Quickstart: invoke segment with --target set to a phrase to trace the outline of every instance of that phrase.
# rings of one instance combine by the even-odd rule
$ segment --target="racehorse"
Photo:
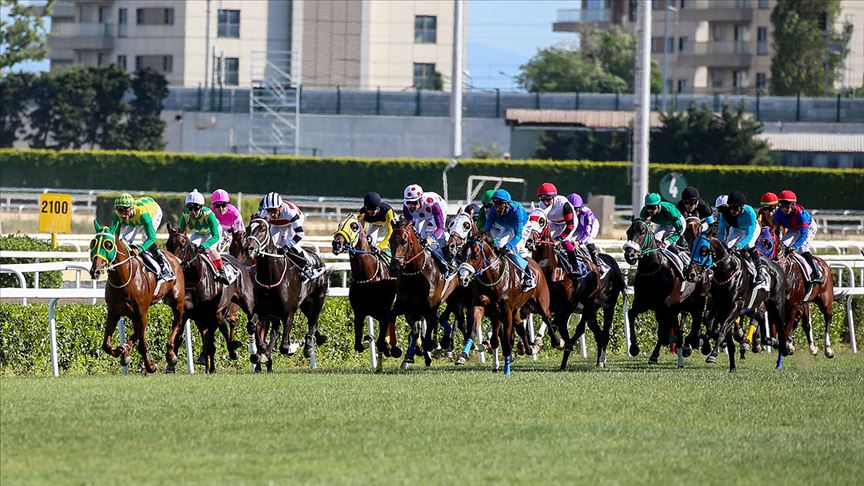
[[[629,351],[631,356],[638,356],[639,350],[635,329],[637,316],[649,310],[654,310],[658,326],[658,337],[657,342],[648,362],[653,365],[657,363],[661,346],[669,344],[670,330],[674,328],[678,354],[678,367],[684,367],[684,358],[691,354],[693,345],[698,344],[698,333],[701,327],[702,315],[706,299],[705,295],[704,280],[696,283],[689,282],[674,268],[669,256],[663,253],[657,243],[651,230],[646,222],[638,218],[633,221],[626,234],[628,241],[623,245],[625,260],[631,265],[638,264],[634,282],[634,300],[628,312],[628,316],[631,332]],[[679,316],[683,313],[690,314],[692,321],[690,333],[684,340],[683,320]]]
[[[166,249],[180,259],[186,285],[186,298],[184,315],[195,321],[202,338],[202,353],[196,363],[204,365],[206,370],[211,373],[215,372],[215,334],[217,327],[225,336],[230,357],[233,361],[238,358],[236,351],[243,344],[233,339],[237,319],[229,326],[229,318],[232,307],[237,306],[244,312],[249,320],[253,322],[254,296],[254,285],[248,269],[236,259],[228,255],[223,256],[226,265],[230,265],[236,273],[236,279],[230,284],[224,285],[216,281],[212,264],[205,261],[206,257],[196,249],[186,234],[168,224],[169,237],[166,244]],[[179,346],[179,337],[175,346]]]
[[[463,350],[455,361],[455,365],[465,365],[474,346],[483,346],[482,322],[473,322],[472,314],[468,311],[471,305],[472,293],[471,289],[460,285],[456,287],[447,301],[447,306],[439,319],[444,325],[449,314],[455,315],[457,327],[464,333]],[[450,225],[446,253],[449,260],[457,260],[458,255],[466,241],[477,236],[479,233],[472,214],[459,210]],[[455,334],[455,329],[452,329],[450,337],[451,342]],[[445,338],[448,333],[445,326]]]
[[[102,350],[114,357],[119,357],[124,367],[131,362],[128,352],[135,343],[144,362],[145,370],[149,373],[155,372],[156,366],[148,357],[146,334],[149,307],[154,303],[162,300],[171,308],[173,316],[171,333],[167,342],[166,359],[169,368],[173,369],[177,361],[174,345],[183,322],[185,295],[184,281],[179,260],[172,255],[166,253],[165,258],[177,278],[169,282],[160,281],[155,273],[146,269],[143,259],[132,252],[124,239],[117,245],[117,237],[109,228],[94,221],[96,234],[90,245],[90,276],[95,280],[106,271],[108,276],[105,291],[107,313]],[[133,324],[133,332],[130,338],[120,346],[112,349],[111,338],[121,317],[128,317]]]
[[[363,322],[368,315],[377,320],[379,324],[379,332],[376,342],[377,351],[385,356],[399,357],[403,353],[396,343],[395,328],[395,315],[393,309],[396,293],[396,278],[390,275],[388,264],[381,252],[369,242],[367,236],[356,215],[351,214],[339,224],[332,240],[333,255],[337,255],[347,251],[351,268],[351,283],[349,289],[349,299],[354,315],[354,350],[361,353],[365,350],[363,339]],[[390,343],[386,339],[388,329],[390,333]]]
[[[326,341],[326,337],[318,332],[318,321],[328,289],[329,270],[318,271],[317,275],[305,282],[301,282],[298,265],[286,255],[278,253],[270,234],[270,225],[266,219],[256,217],[250,221],[244,242],[244,252],[247,258],[255,260],[254,278],[255,284],[255,313],[257,324],[255,331],[254,348],[250,355],[250,360],[259,369],[262,362],[267,365],[268,371],[272,370],[272,350],[275,344],[276,334],[275,329],[269,329],[271,325],[275,326],[282,322],[281,342],[279,350],[284,355],[292,355],[290,335],[295,315],[298,309],[307,317],[308,327],[304,342],[304,356],[311,359],[314,355],[313,338],[316,344],[321,345]],[[307,252],[317,269],[323,267],[322,261],[316,253]],[[272,332],[269,340],[265,345],[265,339],[268,330]]]
[[[549,289],[543,272],[535,261],[528,259],[527,271],[531,271],[535,275],[536,286],[525,293],[521,289],[521,270],[508,258],[504,252],[495,250],[485,237],[468,239],[460,253],[461,262],[458,272],[460,284],[464,287],[472,285],[472,311],[474,322],[481,322],[485,313],[493,323],[492,350],[501,346],[505,361],[505,375],[511,375],[512,354],[514,342],[514,328],[519,330],[522,342],[526,350],[532,349],[523,326],[519,325],[530,313],[538,313],[545,322],[551,322],[551,315],[549,305]],[[497,358],[493,371],[498,372]]]
[[[833,358],[834,352],[831,346],[829,334],[832,317],[834,296],[833,278],[828,265],[824,260],[814,255],[813,259],[821,268],[824,282],[820,284],[811,282],[808,277],[810,271],[803,258],[784,246],[778,245],[782,248],[778,262],[786,277],[786,307],[785,320],[778,325],[778,338],[780,350],[778,354],[777,368],[782,367],[783,356],[793,355],[795,349],[792,341],[798,318],[802,319],[802,325],[807,337],[809,350],[814,356],[818,353],[818,349],[813,342],[809,304],[814,301],[822,314],[825,323],[824,344],[824,355],[829,358]]]
[[[532,257],[544,271],[550,290],[550,309],[553,316],[553,327],[559,331],[565,342],[564,352],[560,369],[565,370],[576,340],[584,334],[586,322],[594,335],[597,348],[597,357],[596,366],[602,368],[606,366],[606,351],[618,297],[624,290],[626,286],[621,270],[614,258],[606,254],[597,255],[610,268],[604,275],[592,262],[590,256],[579,254],[579,258],[584,267],[584,275],[561,272],[559,260],[567,258],[559,254],[544,215],[532,213],[532,219],[527,223],[530,233],[526,241],[526,247],[532,251]],[[581,311],[580,320],[573,335],[568,337],[568,324],[571,313]],[[604,327],[600,328],[597,321],[597,312],[603,310]],[[562,273],[561,277],[556,279],[556,272]]]
[[[703,231],[703,221],[697,216],[690,216],[685,219],[685,228],[683,233],[683,237],[689,248],[692,248],[693,243],[698,235]]]
[[[753,281],[746,268],[745,260],[750,257],[728,250],[722,242],[715,238],[708,239],[701,234],[694,243],[691,263],[688,267],[688,280],[695,283],[706,269],[713,268],[713,273],[710,277],[707,319],[708,328],[716,338],[716,345],[705,361],[711,363],[716,362],[719,348],[725,345],[728,352],[731,372],[736,370],[734,344],[733,339],[741,340],[745,335],[738,322],[739,318],[746,315],[761,325],[766,324],[766,318],[774,322],[781,322],[785,308],[785,290],[783,270],[771,260],[764,259],[763,264],[767,272],[767,282],[762,286],[754,286]]]
[[[422,350],[426,367],[431,366],[431,352],[438,346],[433,337],[437,323],[437,312],[439,307],[450,295],[456,287],[455,279],[446,280],[434,261],[430,251],[424,247],[411,222],[403,217],[393,222],[393,232],[390,239],[391,256],[390,273],[397,276],[397,294],[394,309],[395,315],[404,315],[410,328],[409,343],[401,366],[405,370],[413,362],[424,318],[426,323],[426,331],[422,338]]]

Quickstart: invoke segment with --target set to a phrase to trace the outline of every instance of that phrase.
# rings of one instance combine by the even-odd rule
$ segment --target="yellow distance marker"
[[[56,234],[61,233],[67,234],[71,232],[72,197],[68,194],[50,193],[45,193],[40,196],[39,203],[39,231],[43,233],[52,233],[52,247],[57,249]]]

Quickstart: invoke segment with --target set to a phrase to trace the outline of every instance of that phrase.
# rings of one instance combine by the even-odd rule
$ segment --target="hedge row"
[[[393,159],[325,158],[220,154],[181,154],[157,152],[0,150],[4,186],[27,187],[123,189],[143,191],[186,191],[197,188],[203,192],[223,187],[232,192],[263,193],[273,190],[286,194],[359,197],[369,190],[376,190],[385,197],[398,198],[407,183],[418,183],[428,190],[441,191],[445,159]],[[680,172],[708,198],[739,189],[753,202],[765,191],[795,190],[805,206],[828,209],[864,209],[864,199],[859,196],[864,183],[864,169],[830,169],[751,166],[700,166],[669,164],[652,164],[650,172],[650,188],[656,189],[661,178],[669,172]],[[527,179],[529,198],[539,184],[547,180],[555,182],[562,191],[614,195],[620,204],[630,203],[629,162],[461,160],[457,166],[448,172],[450,198],[464,198],[468,175],[521,177]],[[522,197],[522,189],[512,187],[517,197]]]
[[[13,251],[53,251],[50,243],[44,241],[31,238],[25,235],[8,235],[6,236],[0,236],[0,250]],[[39,288],[59,288],[62,283],[62,274],[58,271],[51,272],[40,272]],[[20,287],[20,283],[17,276],[11,273],[2,273],[0,276],[0,288]],[[21,258],[2,258],[0,263],[5,264],[17,264],[36,263],[35,259]],[[24,276],[27,286],[33,289],[34,285],[34,273],[25,273]],[[57,260],[44,259],[40,259],[42,263]]]
[[[46,305],[0,304],[0,375],[46,375],[51,373]],[[58,306],[56,312],[59,353],[59,365],[63,373],[83,374],[120,373],[118,362],[101,351],[102,334],[106,312],[104,305],[89,305],[71,304]],[[368,365],[368,354],[356,354],[353,349],[352,313],[346,298],[331,298],[326,300],[320,323],[320,330],[330,338],[327,344],[317,348],[317,361],[321,367],[362,367]],[[167,306],[157,305],[149,312],[148,341],[151,357],[160,367],[164,367],[165,342],[170,328],[171,314]],[[848,336],[844,322],[844,305],[835,305],[831,337],[835,350],[847,348]],[[644,314],[639,320],[637,335],[641,348],[649,352],[655,342],[656,325],[652,314]],[[217,338],[218,369],[248,370],[248,358],[244,348],[240,350],[241,359],[236,362],[228,361],[222,336]],[[622,312],[619,304],[615,317],[609,350],[612,354],[623,355],[625,350],[622,334]],[[276,368],[306,367],[309,363],[299,355],[291,358],[275,357]],[[822,319],[818,312],[813,312],[814,334],[821,349]],[[305,332],[305,319],[299,314],[293,331],[293,340],[299,340]],[[407,328],[401,318],[397,327],[400,346],[405,347]],[[855,307],[856,322],[861,322],[864,315],[864,304],[859,298]],[[796,335],[796,344],[801,354],[806,354],[804,335],[799,331]],[[238,325],[237,339],[248,342],[244,321]],[[589,359],[593,360],[595,345],[590,331],[587,335]],[[200,342],[197,332],[193,331],[194,353],[198,353]],[[136,351],[132,351],[133,365],[141,369],[141,363]],[[548,342],[543,351],[559,359],[561,352],[548,349]],[[180,351],[181,359],[185,359],[185,351]],[[701,359],[698,354],[690,359]],[[571,325],[575,327],[575,317]]]

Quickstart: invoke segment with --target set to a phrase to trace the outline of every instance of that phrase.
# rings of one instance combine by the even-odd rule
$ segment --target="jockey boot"
[[[814,261],[813,256],[809,251],[806,251],[801,253],[801,254],[810,266],[812,270],[810,276],[810,280],[814,283],[823,283],[823,278],[821,268],[818,264]]]
[[[523,272],[521,286],[523,287],[521,288],[522,292],[526,292],[536,287],[536,281],[534,277],[533,273],[530,269],[526,267],[526,268]]]
[[[754,248],[748,251],[749,254],[754,263],[756,274],[754,282],[757,286],[761,285],[765,283],[765,276],[762,265],[761,258],[757,250]]]
[[[565,249],[565,253],[566,251],[568,261],[571,269],[571,273],[578,273],[579,267],[579,262],[575,250]]]
[[[224,264],[217,271],[216,276],[216,280],[221,283],[227,286],[230,282],[228,276],[227,276]]]
[[[592,261],[598,268],[602,270],[603,265],[598,256],[598,252],[594,243],[589,243],[585,245],[591,257]]]
[[[304,281],[312,279],[314,275],[314,269],[310,260],[305,257],[297,247],[284,248],[284,254],[298,263],[298,271],[302,281]]]
[[[159,278],[164,281],[173,281],[176,277],[170,269],[170,267],[164,255],[160,252],[158,250],[154,244],[147,250],[150,254],[159,264],[161,271]]]

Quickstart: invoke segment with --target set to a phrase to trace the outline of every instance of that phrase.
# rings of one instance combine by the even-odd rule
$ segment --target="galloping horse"
[[[450,295],[456,287],[455,278],[447,281],[433,260],[431,252],[424,248],[411,222],[401,218],[393,223],[393,233],[390,239],[390,245],[392,257],[390,271],[397,276],[397,295],[394,309],[395,315],[405,315],[411,331],[408,348],[403,359],[402,368],[407,369],[414,360],[416,344],[420,336],[423,319],[426,323],[426,331],[422,338],[424,361],[427,367],[431,365],[431,352],[438,346],[433,337],[437,323],[437,312],[439,307]]]
[[[560,370],[566,369],[568,360],[576,340],[584,334],[586,322],[594,335],[597,348],[597,356],[596,367],[606,367],[606,351],[618,297],[624,290],[626,286],[621,270],[614,258],[607,254],[597,255],[610,268],[604,276],[589,258],[579,254],[580,261],[585,265],[586,274],[579,276],[566,272],[559,278],[554,278],[559,268],[559,253],[551,237],[550,228],[544,216],[533,217],[527,224],[530,228],[530,233],[526,241],[526,247],[532,251],[532,257],[544,271],[550,290],[550,307],[553,317],[554,328],[559,330],[565,342],[565,346]],[[571,313],[581,311],[581,317],[573,336],[568,336],[568,324]],[[603,308],[604,327],[600,328],[597,321],[597,312]]]
[[[795,350],[792,340],[798,319],[801,318],[811,354],[815,356],[819,352],[813,341],[809,304],[815,302],[823,316],[825,324],[824,343],[824,355],[829,358],[833,358],[834,354],[830,341],[829,335],[832,318],[834,295],[833,278],[828,265],[823,259],[813,256],[814,262],[819,265],[824,276],[824,282],[820,284],[809,282],[809,269],[805,272],[801,265],[805,266],[803,257],[798,256],[788,249],[783,249],[778,262],[786,277],[786,309],[784,321],[779,321],[778,330],[779,350],[777,364],[778,368],[782,367],[783,357],[793,354]]]
[[[765,324],[766,316],[775,322],[781,322],[785,307],[785,289],[783,272],[777,264],[764,258],[763,264],[767,271],[769,280],[765,286],[754,287],[751,277],[746,269],[745,259],[750,257],[728,250],[722,242],[715,238],[708,240],[701,234],[694,243],[691,263],[688,268],[688,280],[695,283],[706,269],[713,268],[713,273],[709,281],[708,326],[711,332],[716,338],[716,346],[705,361],[715,363],[719,349],[725,345],[728,352],[731,372],[736,370],[734,344],[733,339],[742,339],[745,334],[738,323],[739,318],[746,315],[761,325]]]
[[[168,224],[169,236],[166,245],[167,250],[180,259],[186,285],[185,316],[195,321],[202,338],[202,353],[197,363],[205,366],[206,370],[211,373],[215,372],[215,333],[218,328],[225,336],[230,357],[233,361],[238,358],[236,351],[243,344],[234,340],[236,320],[229,326],[228,322],[233,305],[239,306],[250,321],[254,321],[254,285],[248,269],[233,257],[227,255],[223,256],[226,264],[231,266],[238,275],[230,285],[223,285],[215,280],[215,276],[204,256],[198,252],[186,234]]]
[[[445,322],[446,315],[451,314],[455,315],[457,326],[463,333],[463,350],[455,361],[455,365],[465,365],[474,346],[483,346],[482,323],[473,321],[472,315],[468,310],[471,304],[472,294],[472,289],[460,286],[456,287],[447,301],[447,307],[441,315],[441,323]],[[455,260],[466,242],[470,239],[476,237],[479,233],[472,215],[460,210],[450,224],[446,253],[449,259]],[[451,332],[451,341],[455,333],[455,328]]]
[[[698,332],[701,327],[702,315],[706,299],[705,295],[704,280],[696,283],[689,282],[675,270],[669,256],[663,254],[654,237],[653,233],[646,222],[635,218],[626,233],[628,240],[623,246],[625,259],[631,266],[638,263],[637,272],[634,281],[634,301],[628,312],[631,334],[629,352],[631,356],[638,356],[639,350],[635,329],[637,316],[649,310],[654,310],[658,326],[658,340],[648,362],[652,364],[657,363],[661,346],[669,344],[671,328],[675,330],[678,354],[678,367],[684,367],[684,358],[691,354],[693,345],[698,344]],[[690,334],[684,340],[683,319],[678,317],[683,313],[691,314],[692,322]]]
[[[283,326],[281,334],[280,352],[285,355],[291,355],[290,336],[295,314],[299,308],[307,318],[308,328],[304,341],[304,355],[311,359],[314,353],[313,338],[318,346],[326,342],[326,337],[318,332],[318,320],[328,289],[329,270],[325,270],[306,282],[301,282],[298,266],[289,257],[278,253],[270,235],[270,225],[264,218],[254,218],[250,223],[244,243],[244,251],[247,257],[255,260],[255,313],[257,322],[254,344],[256,349],[250,354],[250,361],[258,366],[262,362],[267,365],[268,371],[272,369],[272,350],[275,343],[276,333],[272,331],[270,340],[265,345],[265,338],[272,318],[274,326],[281,322]],[[320,258],[316,253],[308,252],[316,267],[324,266]]]
[[[94,221],[96,235],[90,244],[91,278],[96,279],[105,271],[108,276],[105,291],[107,313],[102,350],[114,357],[119,357],[122,364],[127,366],[131,360],[127,353],[137,341],[137,348],[143,359],[146,371],[153,374],[157,366],[148,358],[146,341],[147,313],[150,305],[162,299],[171,308],[173,315],[171,334],[167,342],[166,359],[169,369],[173,369],[177,361],[174,345],[183,322],[183,315],[185,296],[184,280],[179,260],[172,255],[166,253],[165,257],[177,279],[169,282],[160,282],[156,274],[147,270],[141,257],[134,255],[124,240],[117,244],[117,238],[109,228]],[[133,324],[133,334],[126,342],[112,349],[111,338],[121,317],[128,317]]]
[[[390,275],[388,264],[381,252],[369,242],[366,233],[356,216],[352,214],[343,220],[339,225],[332,241],[332,248],[334,256],[347,251],[351,268],[351,283],[349,289],[349,299],[354,315],[354,350],[361,353],[365,350],[363,339],[363,321],[368,315],[377,320],[379,324],[379,332],[376,342],[377,350],[385,356],[399,357],[403,353],[396,343],[395,328],[395,315],[393,309],[396,293],[396,279]],[[389,345],[386,339],[388,329],[391,335]]]
[[[474,322],[481,322],[484,314],[489,317],[493,325],[493,330],[491,346],[496,349],[501,345],[505,360],[505,375],[510,375],[514,340],[514,328],[518,329],[526,350],[532,349],[523,326],[515,324],[523,321],[530,312],[538,313],[548,323],[551,319],[549,307],[549,289],[543,272],[535,261],[528,259],[527,271],[534,273],[536,280],[536,286],[527,292],[521,292],[521,271],[503,252],[495,250],[485,237],[468,239],[460,253],[461,262],[458,272],[460,284],[465,287],[472,285],[472,311]],[[497,356],[494,371],[498,371]]]

